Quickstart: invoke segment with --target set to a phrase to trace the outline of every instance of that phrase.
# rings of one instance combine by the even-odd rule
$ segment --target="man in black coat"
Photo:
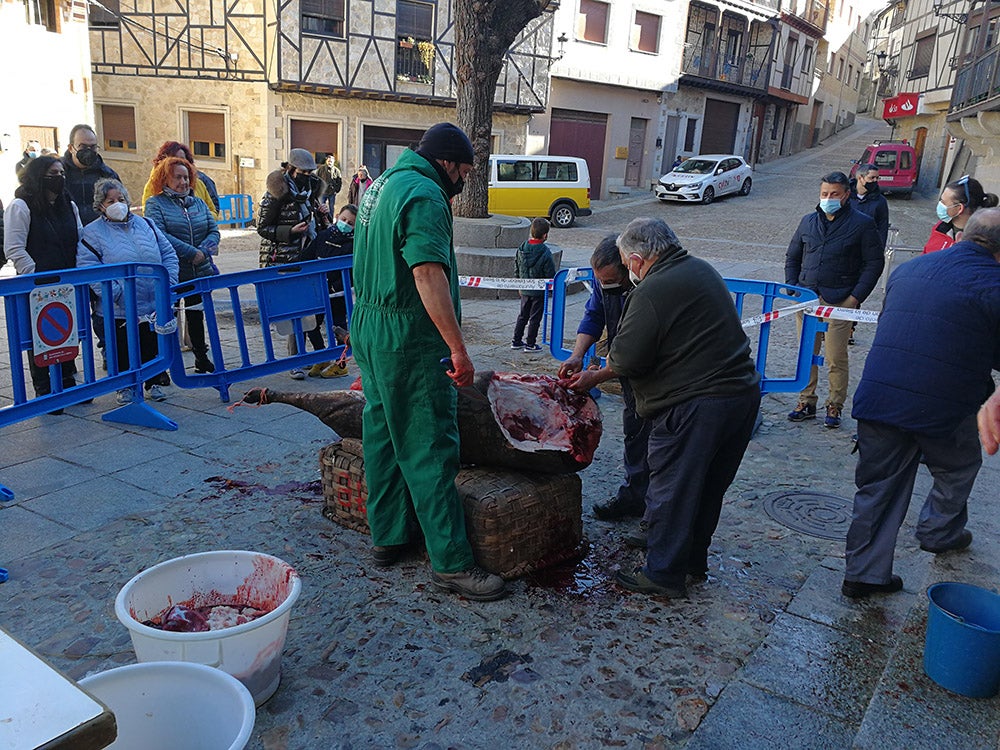
[[[843,172],[832,172],[821,179],[820,200],[814,212],[803,217],[788,247],[785,266],[785,283],[810,289],[819,295],[819,304],[856,309],[874,289],[884,267],[883,247],[873,220],[850,206],[850,180]],[[826,333],[817,335],[813,352],[818,355],[821,338],[825,339],[825,360],[829,370],[829,395],[826,405],[825,428],[839,428],[848,385],[848,342],[851,330],[851,320],[830,320]],[[801,393],[796,408],[788,416],[789,421],[798,422],[815,418],[818,400],[816,393],[818,369],[814,364],[808,385]]]
[[[879,176],[878,167],[870,162],[859,166],[856,174],[855,188],[851,195],[850,202],[851,207],[871,217],[875,223],[876,227],[883,249],[886,247],[889,228],[889,216],[888,203],[885,196],[880,193],[878,180]]]
[[[99,148],[96,133],[90,125],[78,124],[71,129],[69,145],[62,159],[65,172],[65,188],[76,205],[80,215],[81,222],[85,226],[100,216],[93,208],[94,186],[98,180],[107,178],[120,179],[117,173],[105,164],[98,152]]]

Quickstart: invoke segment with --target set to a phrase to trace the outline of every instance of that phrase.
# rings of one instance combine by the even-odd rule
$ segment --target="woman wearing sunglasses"
[[[991,208],[1000,204],[1000,199],[997,195],[985,192],[980,182],[966,175],[958,180],[950,183],[943,188],[937,207],[938,224],[934,226],[922,253],[928,253],[947,248],[959,241],[963,230],[972,214],[980,208]]]

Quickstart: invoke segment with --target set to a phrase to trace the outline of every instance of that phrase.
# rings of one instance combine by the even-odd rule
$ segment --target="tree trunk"
[[[496,86],[507,52],[518,35],[531,20],[539,16],[550,0],[455,0],[455,72],[457,83],[457,124],[470,136],[475,154],[474,171],[466,182],[463,193],[456,199],[453,207],[455,215],[470,218],[488,217],[488,167]]]

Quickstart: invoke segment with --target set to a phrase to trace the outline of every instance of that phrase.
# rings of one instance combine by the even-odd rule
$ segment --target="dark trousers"
[[[205,357],[208,351],[203,311],[190,309],[191,307],[202,303],[202,295],[190,295],[183,298],[188,336],[191,342],[191,347],[196,357]]]
[[[652,419],[648,456],[650,475],[647,497],[648,545],[644,573],[650,580],[667,587],[684,588],[686,574],[706,572],[709,545],[718,523],[725,493],[734,479],[751,436],[760,404],[760,390],[757,386],[733,396],[697,397],[668,408]]]
[[[624,450],[623,460],[625,473],[625,478],[617,493],[618,500],[631,506],[645,508],[647,491],[649,484],[649,471],[648,456],[649,438],[652,422],[639,416],[635,411],[635,397],[627,379],[620,379],[624,404],[623,413]]]
[[[138,328],[140,362],[144,363],[155,358],[158,352],[158,340],[157,335],[148,322],[141,322]],[[128,335],[125,321],[116,319],[115,332],[117,352],[117,363],[120,372],[130,369]],[[170,385],[169,377],[165,371],[154,376],[144,381],[147,389],[153,385]]]
[[[944,437],[932,437],[865,420],[857,420],[859,458],[856,470],[856,486],[852,522],[847,535],[845,579],[881,585],[891,580],[896,539],[910,503],[919,462],[926,463],[934,482],[921,511],[916,533],[917,540],[930,547],[946,546],[956,541],[965,527],[967,519],[967,501],[982,462],[975,415],[970,415],[961,422],[952,434]]]
[[[31,379],[36,396],[46,395],[51,393],[49,366],[41,367],[35,363],[33,349],[27,352],[29,363],[29,367]],[[75,361],[69,361],[60,364],[62,385],[64,390],[76,385],[74,375],[76,371]]]
[[[512,342],[517,343],[523,342],[529,345],[535,345],[538,331],[544,308],[544,296],[527,296],[521,295],[520,300],[520,311],[515,325]],[[526,338],[522,338],[524,334],[527,326]]]

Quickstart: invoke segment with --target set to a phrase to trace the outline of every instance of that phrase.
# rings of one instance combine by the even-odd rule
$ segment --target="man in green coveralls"
[[[354,276],[356,300],[351,327],[353,353],[361,372],[367,402],[363,414],[363,444],[368,495],[367,514],[372,536],[374,565],[387,568],[402,558],[411,547],[410,531],[419,523],[432,566],[431,581],[438,588],[483,601],[501,598],[506,592],[503,580],[476,566],[466,534],[463,508],[454,483],[459,467],[456,387],[472,385],[474,369],[460,331],[460,307],[450,199],[460,192],[473,164],[473,148],[465,132],[448,122],[428,128],[415,150],[408,150],[368,188],[362,200],[355,227]],[[450,358],[450,369],[441,363]]]

